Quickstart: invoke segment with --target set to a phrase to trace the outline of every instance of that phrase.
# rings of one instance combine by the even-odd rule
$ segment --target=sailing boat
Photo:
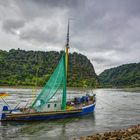
[[[3,121],[34,121],[49,120],[66,118],[82,116],[93,112],[96,104],[96,100],[95,96],[92,92],[88,93],[84,96],[80,97],[76,97],[71,100],[67,101],[67,90],[68,60],[69,40],[69,21],[68,24],[67,37],[65,50],[56,68],[48,81],[45,86],[38,95],[34,101],[29,107],[25,108],[15,107],[17,108],[12,109],[7,105],[3,106],[3,107],[0,120]],[[62,97],[58,100],[53,100],[53,96],[57,96]]]

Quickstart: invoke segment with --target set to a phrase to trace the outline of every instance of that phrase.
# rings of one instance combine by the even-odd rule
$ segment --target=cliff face
[[[131,64],[127,64],[119,66],[114,68],[108,69],[103,72],[99,75],[100,82],[103,87],[140,87],[140,63],[133,63]]]
[[[31,51],[19,50],[21,49],[15,50],[13,49],[8,52],[6,51],[0,50],[0,85],[34,85],[36,79],[37,69],[39,69],[38,72],[38,86],[43,86],[49,78],[53,71],[57,65],[61,57],[62,52],[58,52],[52,51],[48,52],[38,51]],[[86,56],[76,53],[72,53],[74,54],[69,54],[69,63],[68,68],[69,66],[68,73],[68,86],[71,87],[94,87],[98,85],[97,75],[96,74],[93,66]]]

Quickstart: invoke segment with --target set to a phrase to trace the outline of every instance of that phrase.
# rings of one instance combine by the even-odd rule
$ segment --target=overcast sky
[[[58,51],[64,48],[66,37],[67,26],[67,22],[68,18],[72,18],[70,25],[70,52],[76,51],[81,53],[85,55],[90,59],[94,66],[97,75],[105,69],[127,63],[140,62],[140,0],[0,0],[0,49],[5,50],[9,50],[13,48],[20,48],[26,50],[42,50],[40,51],[58,50]]]

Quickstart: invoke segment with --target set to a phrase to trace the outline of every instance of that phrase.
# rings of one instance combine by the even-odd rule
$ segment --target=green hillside
[[[131,63],[133,64],[129,64],[121,65],[121,66],[109,69],[106,70],[99,75],[100,82],[103,87],[140,87],[140,63]]]
[[[36,73],[38,76],[37,81],[37,85],[39,86],[43,86],[49,78],[53,71],[57,65],[61,56],[62,52],[58,52],[52,51],[48,52],[38,51],[27,51],[18,49],[18,50],[13,49],[7,52],[7,51],[0,50],[0,85],[2,86],[6,85],[10,86],[19,85],[29,85],[33,86],[36,82]],[[68,82],[68,86],[71,87],[93,87],[97,86],[98,82],[93,66],[86,56],[76,53],[72,53],[74,54],[69,54],[69,59]],[[37,73],[38,70],[38,75]]]

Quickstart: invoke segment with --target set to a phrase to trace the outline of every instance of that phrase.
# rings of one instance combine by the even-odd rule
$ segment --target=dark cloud
[[[19,20],[15,19],[17,20],[11,19],[7,19],[3,21],[3,28],[6,32],[10,32],[13,33],[13,31],[20,28],[24,26],[25,22],[24,20]]]
[[[26,40],[32,40],[42,43],[40,42],[44,43],[42,42],[52,43],[52,40],[54,41],[53,43],[58,42],[60,38],[56,38],[59,36],[59,33],[57,29],[58,29],[57,26],[52,26],[50,27],[49,25],[49,27],[42,30],[38,27],[34,28],[36,29],[33,28],[28,31],[28,30],[21,32],[20,38]]]
[[[6,0],[4,1],[0,1],[0,18],[1,28],[7,33],[11,33],[13,37],[18,35],[18,38],[14,39],[14,45],[17,40],[17,45],[21,41],[28,46],[31,46],[31,49],[40,49],[43,45],[47,46],[52,49],[56,46],[60,48],[65,43],[65,39],[67,27],[67,18],[73,18],[70,25],[70,45],[72,49],[82,52],[90,58],[95,67],[95,69],[98,73],[109,67],[116,66],[122,64],[131,62],[140,61],[140,55],[139,57],[140,49],[139,50],[140,42],[140,24],[140,0],[107,0],[109,1],[101,0],[58,0]]]
[[[80,3],[81,1],[83,4],[83,0],[67,0],[69,1],[63,0],[58,0],[60,1],[54,0],[38,0],[40,1],[36,0],[32,0],[32,2],[37,3],[35,4],[43,6],[48,5],[52,7],[61,7],[59,8],[67,7],[72,8],[77,7]]]

